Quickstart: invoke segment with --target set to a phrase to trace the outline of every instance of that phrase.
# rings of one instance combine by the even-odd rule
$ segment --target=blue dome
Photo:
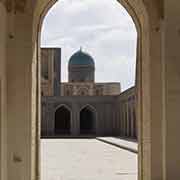
[[[84,52],[81,50],[78,51],[72,55],[69,61],[69,66],[74,65],[87,65],[94,66],[94,61],[92,57],[88,54]]]

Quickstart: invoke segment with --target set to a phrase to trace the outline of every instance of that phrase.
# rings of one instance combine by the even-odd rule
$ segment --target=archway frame
[[[64,107],[70,111],[70,112],[72,116],[72,109],[67,105],[63,103],[64,104],[61,104],[57,106],[56,107],[54,110],[54,115],[56,111],[62,107]]]
[[[96,109],[93,105],[89,104],[85,104],[87,105],[83,105],[80,109],[79,112],[85,108],[87,107],[93,110],[93,113],[94,111],[97,115],[97,110]]]
[[[151,24],[152,24],[150,16],[147,10],[143,0],[117,0],[127,11],[132,18],[136,26],[138,36],[137,51],[137,70],[136,83],[137,91],[136,89],[137,105],[137,113],[138,135],[139,146],[138,161],[138,179],[141,180],[145,179],[147,180],[151,180],[152,169],[151,148],[152,143],[151,136],[151,87],[150,72],[151,74],[150,63],[150,46]],[[34,32],[33,41],[36,42],[35,45],[36,53],[34,57],[34,61],[36,64],[36,78],[40,80],[40,45],[41,29],[43,20],[47,13],[50,8],[55,4],[56,0],[44,0],[43,2],[38,1],[34,13],[34,23],[33,21]],[[36,159],[39,159],[39,144],[40,120],[39,115],[40,105],[38,105],[36,113],[37,113],[36,124],[37,129],[35,137],[36,139],[36,147],[35,149],[37,157]],[[37,104],[40,104],[40,83],[38,80],[36,86],[37,92],[36,96]],[[36,177],[39,177],[39,162],[36,161],[36,168],[37,172]],[[158,17],[154,16],[152,21],[159,21]]]
[[[94,129],[95,127],[95,133],[97,129],[97,123],[98,115],[97,111],[95,107],[89,104],[85,104],[87,105],[83,105],[79,110],[79,118],[80,120],[80,114],[83,109],[88,108],[89,109],[94,113],[95,117],[95,122],[94,127],[95,125]],[[81,121],[79,121],[79,122],[80,122]]]
[[[56,111],[63,107],[65,107],[65,109],[67,109],[70,113],[70,135],[72,132],[72,110],[68,105],[64,104],[61,104],[59,105],[55,108],[53,113],[54,115],[53,119],[54,117],[54,132],[55,130],[55,117]]]

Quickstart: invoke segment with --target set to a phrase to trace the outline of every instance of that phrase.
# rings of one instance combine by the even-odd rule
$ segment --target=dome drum
[[[79,50],[79,51],[72,55],[69,61],[68,69],[69,71],[69,82],[94,82],[95,76],[95,66],[94,59],[88,54],[81,51],[83,50]]]

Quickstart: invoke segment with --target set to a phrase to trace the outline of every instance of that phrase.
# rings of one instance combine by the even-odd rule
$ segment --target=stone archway
[[[137,56],[137,80],[136,78],[137,88],[136,96],[137,104],[137,124],[139,145],[138,162],[138,175],[140,180],[143,179],[149,180],[152,178],[162,177],[162,157],[161,150],[162,152],[161,141],[161,122],[156,120],[163,118],[161,117],[162,109],[160,105],[162,100],[162,96],[158,96],[159,100],[157,102],[157,96],[154,94],[160,94],[162,89],[162,84],[161,79],[155,78],[156,76],[161,77],[161,66],[156,66],[157,62],[159,65],[161,62],[161,44],[160,46],[161,39],[161,35],[159,29],[160,26],[159,21],[160,16],[159,9],[157,9],[158,5],[152,1],[146,4],[145,4],[143,0],[116,0],[123,5],[133,19],[136,26],[138,35]],[[34,13],[34,39],[35,45],[37,52],[34,58],[34,62],[37,62],[37,79],[39,79],[38,73],[40,69],[39,50],[41,29],[43,20],[46,15],[48,11],[53,5],[57,0],[46,0],[40,3],[40,0],[37,4],[36,10]],[[36,151],[39,152],[38,142],[39,144],[39,137],[37,132],[36,138],[37,142]],[[152,133],[158,127],[160,131],[156,132],[159,136],[153,136]],[[156,87],[156,92],[153,90],[154,84]],[[39,121],[36,122],[37,127],[39,127]],[[37,81],[37,88],[40,89]],[[157,174],[157,168],[159,168],[159,172]],[[37,107],[37,115],[39,111]],[[150,60],[157,60],[151,62]],[[37,100],[39,95],[37,94]],[[40,129],[36,130],[40,132]],[[159,110],[157,113],[157,108]]]
[[[96,123],[96,112],[94,112],[94,109],[90,108],[92,107],[87,106],[85,107],[82,109],[81,108],[80,115],[80,134],[83,135],[92,135],[96,133],[95,131],[96,131],[95,125]]]
[[[71,132],[71,113],[69,109],[64,106],[62,106],[58,108],[55,113],[55,135],[69,135]]]

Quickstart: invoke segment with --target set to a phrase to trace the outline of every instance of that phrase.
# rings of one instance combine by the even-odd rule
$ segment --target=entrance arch
[[[142,0],[117,0],[127,11],[134,21],[137,29],[138,38],[137,51],[137,72],[136,81],[137,93],[136,91],[137,99],[137,131],[139,144],[138,149],[138,176],[139,180],[146,179],[157,179],[157,177],[162,177],[162,154],[161,139],[162,141],[161,121],[156,121],[161,119],[161,112],[163,109],[160,105],[162,100],[162,96],[156,96],[156,94],[161,93],[162,87],[162,83],[160,78],[154,78],[162,76],[161,71],[162,70],[160,65],[161,61],[161,46],[160,21],[161,15],[159,12],[159,7],[156,3],[156,1],[149,1],[149,3]],[[33,62],[37,62],[35,66],[36,66],[36,77],[39,81],[40,63],[40,41],[40,37],[42,24],[43,20],[47,13],[50,8],[55,4],[56,0],[43,0],[45,1],[38,0],[35,9],[34,13],[33,30],[34,30],[33,39],[35,50],[33,58]],[[36,154],[38,160],[39,145],[38,147],[40,136],[39,136],[40,129],[39,122],[41,118],[37,118],[36,125],[37,128],[35,136],[36,138],[36,147],[35,152],[32,152],[32,154]],[[37,103],[37,107],[36,116],[38,117],[40,111],[38,106],[40,103],[39,98],[40,90],[39,82],[38,80],[33,90],[38,89],[36,96],[33,100],[33,104]],[[152,136],[154,129],[159,129],[155,136]],[[38,163],[36,163],[37,168],[38,170]],[[156,91],[152,87],[156,87]],[[157,168],[159,169],[157,174]],[[157,109],[159,110],[157,114]],[[37,174],[38,177],[38,171]]]
[[[62,106],[58,108],[55,113],[55,135],[69,135],[71,132],[71,113],[69,109],[64,106]]]
[[[94,109],[89,106],[84,107],[82,110],[81,108],[80,115],[80,134],[85,135],[91,135],[96,133],[95,130],[96,132],[95,128],[96,130],[95,126],[96,120],[96,113]]]

